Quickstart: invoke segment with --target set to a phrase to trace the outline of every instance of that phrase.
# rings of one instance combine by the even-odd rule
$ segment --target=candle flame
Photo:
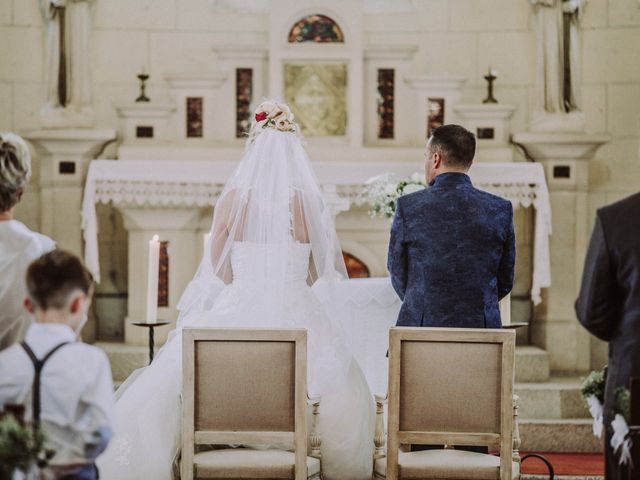
[[[159,241],[159,237],[157,234],[153,236],[152,239],[154,242],[158,242]]]

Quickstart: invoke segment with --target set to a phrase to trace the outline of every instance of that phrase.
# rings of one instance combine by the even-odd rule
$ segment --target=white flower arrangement
[[[414,173],[409,179],[404,179],[398,180],[392,173],[386,173],[370,178],[365,182],[365,186],[361,194],[361,199],[365,202],[371,204],[372,207],[369,213],[372,218],[384,218],[391,219],[395,215],[397,200],[401,196],[417,192],[423,190],[427,186],[422,175],[418,173]]]
[[[596,437],[602,438],[603,428],[603,404],[604,394],[605,376],[603,371],[593,371],[587,376],[583,382],[581,390],[584,399],[588,406],[589,411],[593,418],[593,432]]]
[[[611,423],[613,433],[610,442],[611,446],[615,452],[619,454],[619,465],[632,464],[631,455],[631,451],[632,443],[628,421],[630,417],[630,394],[628,389],[621,387],[615,391],[615,402],[613,410],[614,418]],[[604,430],[603,414],[604,412],[603,404],[604,400],[605,378],[604,372],[599,372],[593,371],[589,375],[584,381],[582,385],[582,395],[588,406],[591,414],[594,420],[593,425],[593,432],[596,437],[601,438]]]
[[[630,430],[628,424],[630,417],[630,393],[628,389],[620,386],[615,392],[615,404],[613,409],[614,417],[611,423],[613,433],[610,442],[611,446],[615,452],[619,454],[619,465],[633,465],[631,454],[632,441],[629,434]]]

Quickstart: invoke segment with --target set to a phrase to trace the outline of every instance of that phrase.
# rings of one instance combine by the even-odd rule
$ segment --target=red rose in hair
[[[265,112],[260,112],[256,114],[255,117],[256,122],[259,122],[265,120],[267,117],[267,113]]]

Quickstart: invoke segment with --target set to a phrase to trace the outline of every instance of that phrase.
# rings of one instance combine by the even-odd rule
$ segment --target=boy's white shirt
[[[30,230],[23,224],[16,220],[0,221],[0,350],[14,342],[22,340],[28,328],[32,322],[32,316],[23,308],[24,300],[27,295],[26,282],[26,273],[29,263],[55,248],[55,243],[50,238]]]
[[[52,464],[66,464],[86,461],[85,446],[95,441],[97,435],[110,437],[115,425],[115,403],[111,371],[106,354],[98,348],[76,341],[76,334],[69,326],[62,324],[47,324],[33,323],[27,332],[25,341],[33,351],[37,358],[41,359],[59,343],[72,342],[62,347],[49,358],[41,372],[41,422],[48,440],[48,446],[57,452],[52,460]],[[10,403],[25,405],[27,418],[32,418],[32,398],[31,393],[34,376],[34,367],[26,352],[18,343],[0,352],[0,406]]]

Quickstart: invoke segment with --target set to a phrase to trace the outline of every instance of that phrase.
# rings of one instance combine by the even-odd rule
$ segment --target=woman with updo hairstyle
[[[22,138],[12,133],[0,133],[0,350],[23,340],[26,331],[32,322],[31,316],[23,306],[27,293],[25,276],[28,265],[34,260],[55,248],[55,243],[48,237],[32,231],[13,217],[15,207],[20,200],[31,175],[31,160],[28,147]]]

